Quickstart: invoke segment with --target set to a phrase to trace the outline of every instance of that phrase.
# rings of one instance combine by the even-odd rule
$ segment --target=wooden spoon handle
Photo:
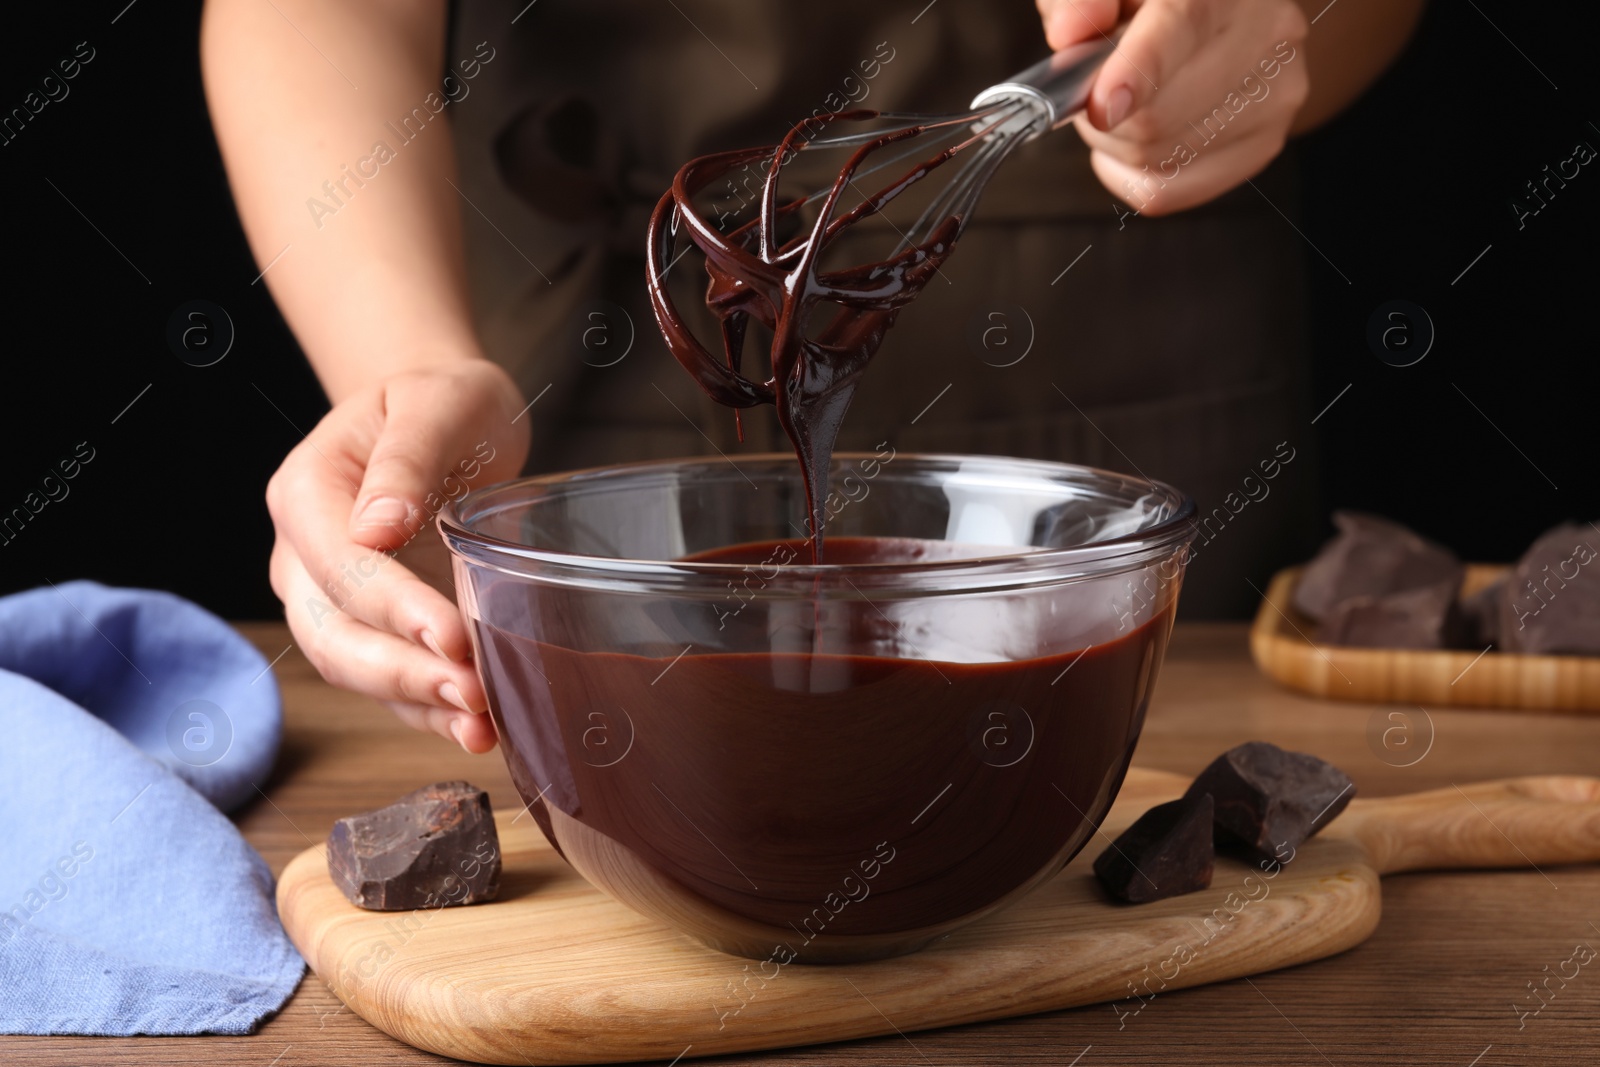
[[[1329,835],[1353,837],[1363,843],[1374,866],[1381,874],[1424,869],[1538,867],[1600,860],[1600,778],[1544,776],[1495,780],[1394,797],[1354,800],[1328,830]]]

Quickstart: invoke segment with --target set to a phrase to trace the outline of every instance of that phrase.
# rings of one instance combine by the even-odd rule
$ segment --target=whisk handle
[[[1033,103],[1048,120],[1031,133],[1030,138],[1063,125],[1086,106],[1091,85],[1104,60],[1114,49],[1121,32],[1120,28],[1110,35],[1069,47],[1053,54],[1006,80],[986,88],[975,97],[971,106],[976,110],[1010,99],[1023,98]]]

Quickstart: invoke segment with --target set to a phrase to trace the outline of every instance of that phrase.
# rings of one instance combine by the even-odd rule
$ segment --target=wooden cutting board
[[[1220,858],[1210,890],[1146,905],[1118,905],[1102,894],[1089,865],[1109,839],[1099,836],[1055,879],[1016,904],[911,956],[855,965],[789,965],[774,973],[752,961],[722,955],[610,900],[570,870],[527,817],[515,810],[497,813],[504,868],[499,899],[484,905],[410,912],[368,912],[349,904],[328,877],[324,847],[312,847],[289,863],[277,887],[278,908],[286,930],[314,970],[352,1010],[399,1040],[447,1056],[502,1064],[576,1064],[694,1057],[904,1032],[1103,1002],[1119,1013],[1133,1012],[1153,993],[1245,976],[1322,958],[1356,945],[1372,933],[1381,913],[1379,874],[1428,868],[1541,866],[1600,860],[1600,778],[1526,778],[1375,800],[1360,799],[1273,876],[1239,861]],[[1115,836],[1148,807],[1181,794],[1186,778],[1134,768],[1106,821],[1103,833]]]
[[[1496,651],[1369,648],[1315,644],[1311,638],[1318,624],[1296,612],[1291,602],[1302,567],[1281,570],[1271,581],[1250,632],[1252,656],[1262,672],[1288,688],[1329,699],[1431,706],[1490,707],[1508,710],[1600,712],[1600,656],[1532,655]],[[1507,572],[1506,566],[1469,564],[1460,595],[1470,596]]]

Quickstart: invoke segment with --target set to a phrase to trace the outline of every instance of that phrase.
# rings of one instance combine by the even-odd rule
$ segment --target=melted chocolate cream
[[[805,197],[778,204],[781,168],[815,136],[817,123],[876,120],[876,111],[859,110],[819,116],[793,128],[780,145],[716,153],[685,164],[653,213],[649,233],[648,284],[657,323],[672,354],[712,399],[736,409],[771,403],[801,462],[806,491],[812,562],[822,563],[822,514],[832,450],[861,373],[877,352],[900,310],[915,299],[952,251],[963,221],[955,214],[935,224],[926,240],[881,261],[822,273],[818,266],[825,249],[846,227],[885,208],[892,200],[987,132],[982,131],[920,163],[849,211],[840,214],[840,199],[871,152],[927,132],[927,125],[889,130],[862,145],[851,156],[828,191],[810,228],[784,242],[777,238],[780,222],[798,221]],[[665,275],[672,262],[672,237],[680,226],[705,255],[709,280],[705,304],[719,320],[724,360],[713,357],[681,319],[666,292]],[[700,216],[692,201],[696,194],[735,169],[764,163],[767,167],[758,217],[725,233]],[[746,329],[752,317],[772,331],[769,378],[757,382],[740,373]],[[814,311],[824,302],[838,308],[813,339],[805,333]]]
[[[862,610],[844,624],[852,653],[691,651],[661,643],[628,645],[616,635],[650,626],[618,625],[604,640],[581,620],[596,613],[575,606],[584,593],[545,589],[531,604],[527,583],[508,578],[481,589],[475,640],[494,718],[514,782],[549,839],[585,878],[630,905],[730,951],[762,959],[781,945],[803,962],[867,958],[908,951],[1019,896],[1053,875],[1087,842],[1112,802],[1130,760],[1171,627],[1171,606],[1122,636],[1087,648],[1039,654],[1053,643],[1020,618],[1009,641],[1021,658],[983,663],[922,660],[877,613]],[[960,554],[949,542],[836,536],[829,545],[839,563],[926,562]],[[991,602],[952,598],[940,621],[952,633],[997,631]],[[688,557],[703,562],[756,563],[802,541],[731,546]],[[1052,614],[1104,610],[1101,597],[1066,585],[1050,593]],[[752,609],[730,624],[750,627],[752,647],[763,647],[772,619]],[[488,624],[531,612],[539,620],[505,629]]]

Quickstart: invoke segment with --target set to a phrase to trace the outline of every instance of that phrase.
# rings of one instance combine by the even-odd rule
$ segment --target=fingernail
[[[459,745],[465,748],[463,736],[463,722],[458,718],[451,720],[449,728],[453,736]]]
[[[1107,104],[1107,119],[1108,129],[1114,128],[1126,118],[1132,106],[1133,95],[1130,88],[1126,86],[1120,86],[1110,94]]]
[[[458,688],[453,682],[445,682],[439,688],[439,695],[443,700],[465,712],[471,713],[472,709],[468,706]]]
[[[420,635],[420,639],[423,644],[436,655],[447,660],[450,658],[446,655],[430,630],[423,630]]]
[[[377,497],[369,501],[361,511],[358,526],[394,526],[403,523],[409,514],[409,509],[405,502],[393,497]]]

